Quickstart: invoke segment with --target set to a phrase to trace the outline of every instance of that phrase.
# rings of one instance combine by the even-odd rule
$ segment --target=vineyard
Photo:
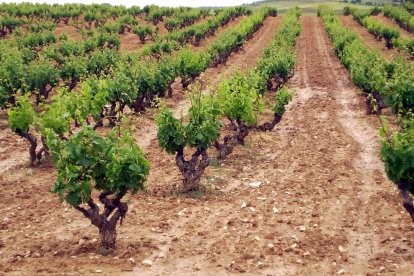
[[[199,275],[244,273],[251,275],[412,275],[414,250],[414,4],[402,6],[345,7],[340,15],[328,5],[320,5],[316,15],[304,15],[299,7],[278,11],[275,7],[180,8],[69,4],[4,4],[0,5],[0,190],[0,275],[182,275]]]

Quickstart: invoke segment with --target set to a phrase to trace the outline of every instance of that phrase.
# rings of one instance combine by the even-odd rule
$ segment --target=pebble
[[[142,265],[147,266],[149,267],[153,265],[153,262],[151,260],[147,260],[147,259],[143,261],[142,260]]]
[[[270,243],[268,244],[268,248],[273,249],[274,249],[274,245]]]
[[[131,257],[131,258],[128,259],[128,262],[134,264],[135,263],[135,259]]]
[[[260,181],[256,182],[252,182],[248,185],[253,188],[257,188],[260,187],[261,183]]]
[[[246,208],[247,207],[247,203],[245,202],[243,202],[241,206],[241,208]]]
[[[273,207],[273,213],[279,213],[280,212],[279,209],[278,209],[275,207]]]
[[[301,226],[300,225],[299,230],[302,232],[306,231],[306,226]]]
[[[339,272],[338,270],[336,274],[338,275],[342,275],[346,273],[346,270],[344,269],[340,269]]]
[[[381,266],[379,269],[379,272],[385,272],[385,267]]]
[[[95,270],[96,273],[101,273],[103,271],[100,269]]]
[[[341,246],[338,247],[338,248],[341,253],[345,252],[346,250]]]

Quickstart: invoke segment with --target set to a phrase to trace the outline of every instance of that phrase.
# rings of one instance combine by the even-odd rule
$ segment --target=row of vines
[[[32,165],[42,162],[52,162],[58,173],[52,192],[56,193],[85,216],[99,229],[101,245],[106,248],[114,248],[116,239],[116,225],[124,219],[129,206],[121,200],[129,192],[135,193],[140,190],[144,190],[144,184],[149,172],[149,164],[144,155],[132,136],[125,110],[140,112],[151,106],[156,98],[160,98],[172,92],[171,85],[179,77],[185,89],[209,66],[216,66],[226,61],[232,51],[237,51],[262,25],[267,16],[276,16],[276,10],[265,8],[243,18],[237,25],[218,34],[204,52],[195,52],[189,48],[179,47],[175,53],[126,55],[116,54],[98,74],[86,74],[87,77],[74,85],[69,83],[58,88],[50,99],[44,89],[49,90],[52,86],[49,82],[40,89],[27,86],[26,77],[17,78],[15,74],[20,67],[27,66],[19,49],[10,50],[2,58],[7,59],[13,55],[18,62],[6,62],[3,68],[10,77],[1,84],[5,88],[5,106],[8,110],[8,122],[11,129],[18,135],[26,139],[29,144],[30,161]],[[294,63],[293,41],[283,42],[288,36],[279,34],[282,39],[276,40],[263,56],[259,69],[247,77],[239,75],[229,83],[221,85],[218,93],[222,100],[206,103],[206,99],[213,96],[197,96],[195,91],[191,97],[193,106],[189,113],[190,123],[185,128],[185,138],[179,137],[183,130],[177,130],[176,137],[170,138],[181,148],[187,147],[196,149],[193,159],[202,156],[201,163],[209,165],[209,159],[205,159],[206,150],[214,141],[219,145],[219,117],[224,116],[222,104],[229,95],[240,101],[237,97],[241,95],[231,93],[230,87],[237,86],[237,79],[242,82],[237,89],[244,93],[249,92],[244,98],[254,97],[255,101],[250,103],[251,110],[250,116],[256,116],[262,101],[260,95],[265,92],[273,79],[278,85],[288,78]],[[161,104],[161,111],[157,119],[160,133],[169,128],[171,122],[181,122],[170,119],[164,120],[167,109]],[[177,165],[184,164],[184,191],[188,191],[187,164],[183,154],[179,157],[179,149],[166,147],[169,152],[177,151]],[[274,113],[282,116],[285,102],[290,98],[290,94],[286,91],[277,95],[280,102]],[[103,126],[106,120],[112,128],[108,135],[101,135],[97,130]],[[102,211],[92,196],[93,190],[99,191],[98,200],[104,206]],[[168,134],[164,137],[159,133],[159,144],[170,143]],[[231,9],[230,15],[242,16],[244,9]],[[252,127],[255,122],[244,117],[242,126]],[[283,29],[286,33],[292,28],[291,23],[286,23]],[[74,67],[81,63],[81,56],[75,56]],[[49,71],[54,74],[59,71],[52,67]],[[279,60],[274,60],[272,55],[279,55]],[[284,52],[285,48],[290,51],[288,56]],[[37,147],[40,136],[41,148]],[[111,49],[102,49],[103,54]],[[55,83],[60,83],[57,75]],[[229,118],[236,115],[226,114]],[[28,72],[27,67],[21,73]],[[18,84],[9,81],[14,79]],[[256,89],[249,91],[250,86]],[[192,177],[189,182],[195,183]],[[240,120],[234,116],[235,122]],[[45,61],[45,66],[51,64]],[[32,79],[41,80],[37,77]]]
[[[345,8],[344,15],[352,14],[353,18],[361,25],[367,28],[368,32],[372,34],[378,41],[384,39],[387,48],[392,48],[395,46],[402,51],[406,51],[412,56],[414,56],[414,39],[401,38],[401,33],[399,29],[394,27],[385,26],[377,20],[373,16],[377,15],[382,12],[382,8],[378,7],[367,10],[353,9]],[[384,8],[384,15],[385,13],[386,8]]]
[[[385,168],[389,177],[399,188],[403,201],[404,206],[414,221],[414,205],[413,201],[414,189],[414,117],[412,112],[414,107],[414,72],[413,64],[396,59],[388,63],[379,53],[369,50],[357,34],[342,26],[336,16],[331,9],[325,6],[320,6],[318,13],[322,18],[326,29],[334,45],[334,50],[344,65],[349,71],[353,82],[367,95],[367,102],[371,107],[371,111],[380,114],[383,108],[390,107],[397,116],[396,122],[400,130],[393,132],[388,126],[385,117],[382,117],[383,125],[381,132],[383,139],[381,153],[381,157],[385,164]]]

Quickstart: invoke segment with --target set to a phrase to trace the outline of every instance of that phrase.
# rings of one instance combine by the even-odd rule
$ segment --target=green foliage
[[[405,2],[404,8],[412,14],[414,14],[414,4],[413,2],[409,3],[410,2],[406,3]]]
[[[390,105],[395,113],[406,113],[414,110],[414,82],[413,65],[405,64],[403,61],[402,63],[394,74],[396,77],[391,81],[387,85],[384,90],[384,94],[386,103]]]
[[[216,99],[219,101],[222,114],[227,117],[235,121],[242,121],[248,126],[252,126],[256,124],[258,112],[263,111],[263,102],[261,96],[258,92],[258,84],[260,81],[260,76],[252,74],[248,76],[245,76],[238,72],[232,79],[221,81]]]
[[[17,27],[23,25],[24,23],[24,21],[20,19],[10,16],[6,16],[1,18],[0,19],[0,37],[5,35],[8,31],[9,34],[13,32]]]
[[[185,145],[185,131],[183,126],[182,126],[180,121],[173,116],[173,112],[169,109],[165,107],[161,107],[159,115],[156,117],[157,127],[158,125],[157,135],[160,147],[167,151],[169,154],[173,154],[178,151],[184,149]]]
[[[89,74],[97,75],[98,76],[100,75],[109,73],[110,68],[111,68],[118,62],[120,58],[120,54],[116,50],[110,49],[103,49],[101,50],[97,50],[91,53],[87,62],[86,69]]]
[[[264,50],[261,58],[259,61],[256,69],[265,82],[272,79],[278,82],[285,82],[293,70],[296,58],[295,42],[297,37],[300,33],[300,25],[298,19],[300,15],[300,10],[296,9],[289,9],[287,12],[281,26],[274,39],[270,43],[268,47]],[[261,87],[261,93],[265,93],[267,90],[266,84]]]
[[[282,88],[276,92],[275,97],[275,105],[273,109],[274,113],[279,116],[282,116],[286,110],[285,106],[288,104],[291,99],[292,99],[293,95],[289,90],[284,87]]]
[[[55,133],[59,135],[63,135],[69,133],[70,128],[70,124],[73,120],[69,110],[70,107],[67,95],[66,95],[60,91],[52,98],[53,102],[50,104],[46,104],[42,105],[43,111],[40,116],[40,128],[52,129]]]
[[[393,19],[403,28],[404,28],[411,32],[414,32],[414,17],[407,10],[402,7],[398,7],[386,6],[384,8],[384,15]]]
[[[119,38],[117,34],[113,34],[101,32],[98,35],[97,39],[97,43],[98,47],[104,48],[106,47],[110,49],[115,48],[115,49],[119,49],[121,43]]]
[[[78,42],[74,41],[68,41],[70,40],[66,41],[62,41],[60,44],[60,45],[57,50],[61,55],[65,57],[74,56],[79,56],[83,54],[83,51],[82,44]]]
[[[192,24],[202,16],[204,15],[204,14],[203,10],[199,9],[189,9],[191,10],[184,11],[180,13],[176,13],[174,17],[165,19],[164,21],[166,29],[170,32],[174,29],[178,28],[182,28],[186,26],[188,26]]]
[[[185,134],[185,143],[189,146],[200,150],[209,148],[213,142],[217,140],[219,136],[219,131],[221,124],[217,119],[218,112],[215,105],[210,96],[202,97],[193,92],[192,96],[190,94],[192,104],[189,110],[189,122],[184,126]]]
[[[190,79],[196,77],[198,74],[206,69],[208,60],[207,56],[198,52],[194,52],[194,51],[190,49],[185,48],[179,52],[173,62],[175,63],[176,71],[181,78],[186,79]]]
[[[350,73],[352,81],[366,93],[372,93],[381,91],[386,85],[388,74],[388,65],[384,59],[378,54],[367,49],[357,35],[342,26],[337,18],[329,8],[323,6],[319,8],[325,26],[328,32],[330,38],[334,44],[334,50]]]
[[[216,116],[218,112],[210,96],[200,96],[198,91],[190,95],[191,99],[192,105],[189,111],[188,120],[181,118],[181,120],[176,119],[170,109],[165,106],[162,106],[159,113],[156,118],[158,128],[157,135],[160,147],[167,151],[170,154],[174,154],[181,151],[187,146],[195,148],[199,150],[204,150],[210,147],[213,142],[219,138],[219,130],[221,125]]]
[[[30,97],[28,94],[21,96],[17,99],[15,106],[8,109],[8,125],[14,132],[19,131],[24,132],[28,132],[31,126],[36,119],[37,114],[33,108],[30,99]]]
[[[85,58],[81,57],[72,56],[67,59],[65,63],[61,69],[60,74],[61,78],[64,80],[75,82],[79,81],[87,72],[87,62]]]
[[[114,103],[119,102],[126,105],[131,106],[138,97],[140,88],[143,89],[138,85],[138,81],[135,77],[135,72],[135,67],[133,68],[121,66],[114,72],[111,80],[108,80],[109,101]],[[142,66],[142,71],[148,70],[148,66]]]
[[[78,115],[74,118],[81,122],[89,115],[93,117],[95,121],[99,120],[105,106],[108,102],[110,93],[109,88],[109,84],[107,80],[96,80],[91,78],[81,84],[80,97],[77,110],[73,114]]]
[[[384,162],[386,171],[389,178],[397,184],[407,182],[409,191],[414,194],[414,125],[411,111],[414,105],[413,91],[414,71],[411,64],[402,62],[394,61],[391,63],[386,62],[380,55],[367,49],[360,40],[340,25],[339,21],[330,9],[322,7],[320,12],[327,30],[331,39],[335,45],[342,44],[343,41],[350,41],[335,49],[338,55],[351,74],[351,77],[355,84],[369,94],[368,99],[376,104],[378,103],[374,95],[378,93],[384,97],[386,102],[392,107],[394,111],[405,116],[401,119],[402,123],[401,130],[391,135],[389,134],[388,125],[385,123],[380,131],[383,138],[381,152],[381,157]],[[384,7],[386,13],[389,8]]]
[[[390,41],[394,39],[398,39],[400,36],[400,32],[396,29],[391,28],[387,27],[384,27],[382,31],[382,35],[386,41]]]
[[[409,191],[414,195],[414,120],[412,119],[404,122],[402,129],[389,137],[387,133],[389,132],[387,124],[380,130],[383,137],[381,152],[381,157],[384,162],[387,175],[394,183],[399,183],[403,181],[407,182]]]
[[[21,38],[18,39],[18,42],[19,48],[24,48],[35,49],[38,47],[43,47],[43,46],[51,44],[56,43],[57,39],[56,38],[52,32],[48,31],[49,32],[26,34]]]
[[[352,13],[352,9],[350,7],[346,6],[343,8],[343,14],[346,16],[351,14]],[[320,16],[319,13],[318,16]]]
[[[77,206],[88,201],[91,196],[91,191],[93,188],[100,191],[109,191],[115,193],[125,193],[130,190],[133,193],[144,189],[144,184],[149,172],[149,164],[139,147],[136,145],[132,136],[128,131],[120,130],[116,128],[111,131],[108,138],[104,138],[88,127],[84,127],[78,132],[71,136],[67,141],[59,139],[51,130],[47,132],[47,143],[51,150],[54,163],[58,172],[57,179],[52,191],[73,206]]]
[[[55,30],[56,26],[57,25],[53,22],[37,22],[35,23],[30,25],[29,29],[33,32],[38,33],[44,31],[51,31]]]
[[[153,30],[150,26],[146,25],[142,26],[140,26],[136,27],[133,31],[133,33],[137,35],[142,43],[144,43],[147,38],[152,36],[155,31],[156,33],[156,30]]]
[[[271,11],[271,10],[264,8],[251,16],[242,21],[239,25],[231,29],[221,32],[213,43],[208,47],[206,51],[210,57],[210,65],[216,65],[225,62],[232,51],[242,46],[248,36],[252,35],[261,25],[266,17]]]
[[[59,71],[52,65],[47,61],[33,61],[28,67],[25,78],[26,88],[25,88],[28,92],[32,92],[45,90],[48,85],[53,87],[58,83],[59,77]]]
[[[0,41],[0,107],[5,107],[9,101],[12,95],[21,90],[24,86],[24,80],[26,72],[26,67],[22,53],[16,48],[4,41]]]
[[[365,26],[371,34],[373,34],[375,38],[381,40],[383,37],[385,40],[387,45],[390,49],[393,45],[393,41],[398,39],[400,37],[400,33],[397,29],[385,26],[371,17],[365,17],[362,21],[360,21],[361,25]]]

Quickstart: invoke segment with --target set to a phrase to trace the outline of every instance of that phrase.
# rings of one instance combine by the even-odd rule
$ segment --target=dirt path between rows
[[[407,54],[399,51],[397,48],[388,49],[385,45],[385,41],[383,40],[380,41],[374,38],[374,36],[370,34],[366,28],[362,26],[350,16],[339,16],[340,21],[342,25],[356,32],[361,38],[364,42],[366,46],[372,50],[377,50],[381,52],[384,57],[388,60],[392,60],[394,58],[399,56],[403,57],[407,59],[409,58]]]

